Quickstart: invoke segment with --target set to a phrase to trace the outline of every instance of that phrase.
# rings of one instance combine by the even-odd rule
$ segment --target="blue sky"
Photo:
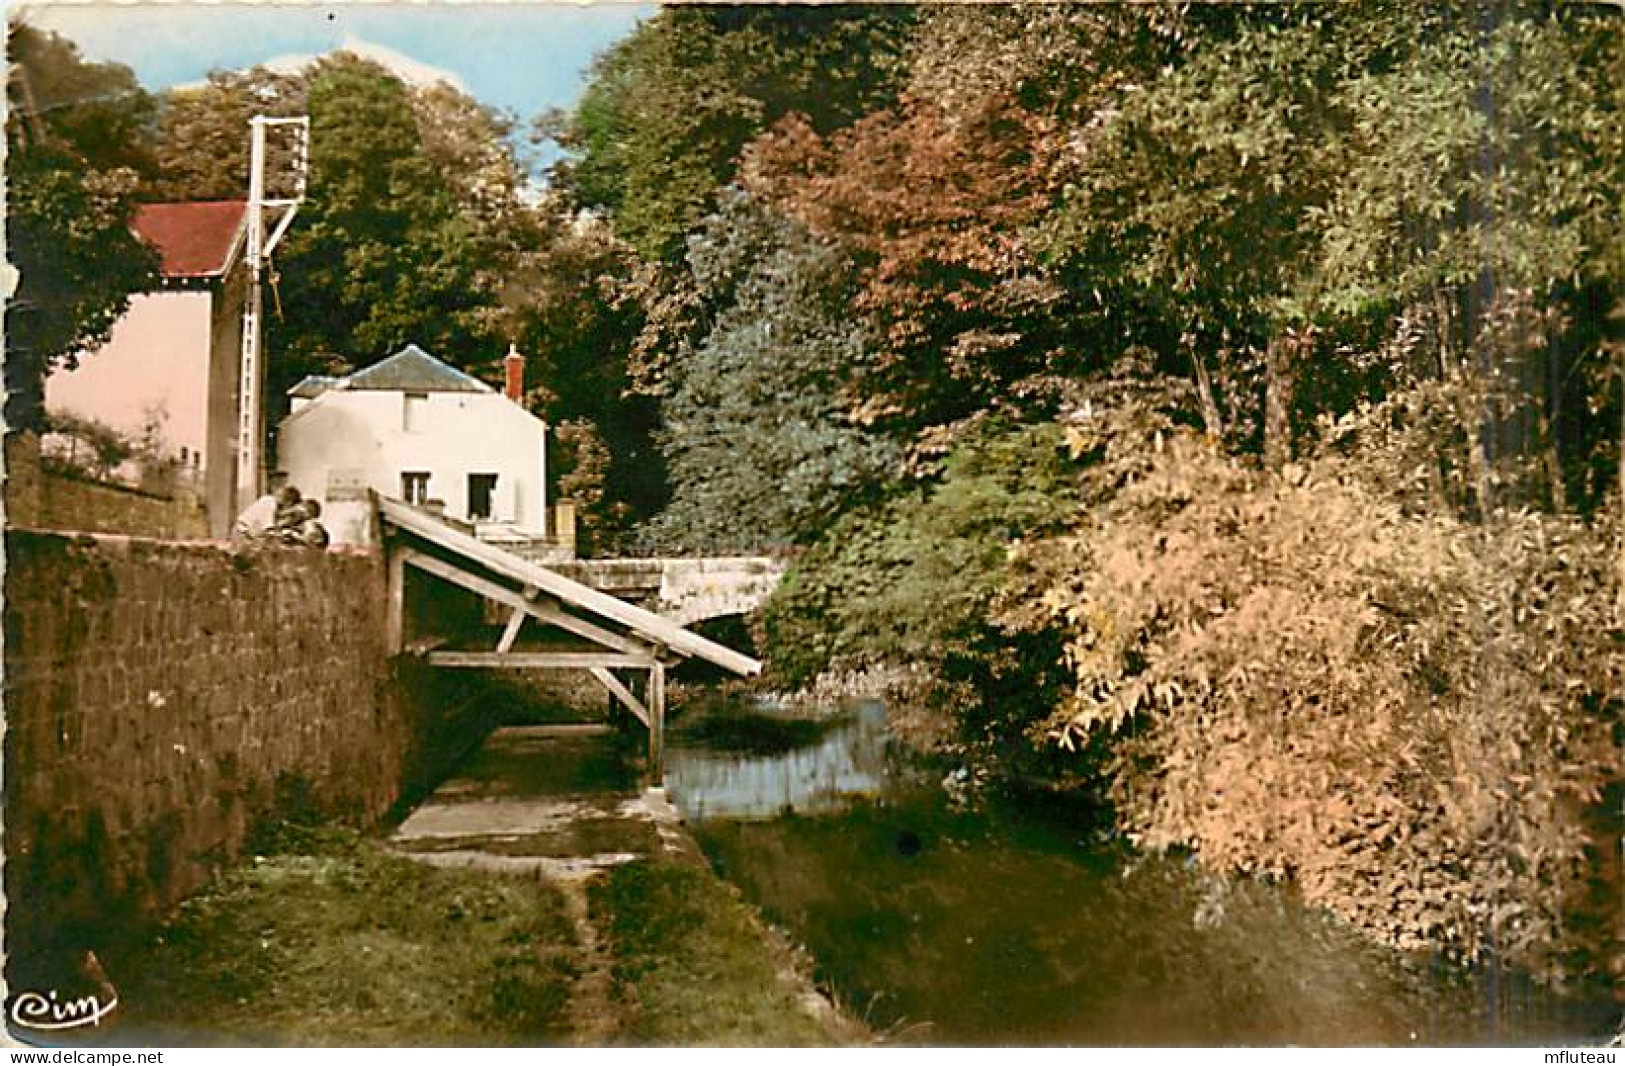
[[[338,3],[316,4],[167,3],[163,4],[33,3],[12,6],[26,21],[74,40],[88,59],[126,63],[148,89],[157,90],[201,80],[210,70],[242,68],[290,54],[318,54],[332,50],[351,38],[382,46],[455,75],[474,97],[528,121],[547,107],[573,105],[584,84],[584,73],[594,57],[656,11],[654,4],[613,3]]]

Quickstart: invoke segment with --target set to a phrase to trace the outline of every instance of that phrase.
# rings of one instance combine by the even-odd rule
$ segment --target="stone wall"
[[[5,832],[8,950],[11,961],[55,957],[117,939],[120,930],[163,912],[241,854],[255,827],[292,813],[318,814],[367,825],[433,784],[437,774],[483,735],[487,722],[473,671],[431,671],[413,659],[387,659],[383,643],[383,565],[376,555],[345,555],[276,547],[235,550],[217,545],[10,531],[5,538]]]
[[[208,518],[200,501],[191,493],[180,493],[173,497],[159,496],[131,488],[74,477],[45,468],[40,462],[37,440],[26,434],[12,434],[6,438],[5,518],[7,527],[16,528],[118,533],[177,539],[201,538],[209,536]]]

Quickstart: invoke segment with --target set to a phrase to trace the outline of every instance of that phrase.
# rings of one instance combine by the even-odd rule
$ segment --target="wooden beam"
[[[523,624],[529,616],[525,609],[515,606],[497,646],[496,651],[502,655],[510,652]]]
[[[652,728],[650,714],[628,688],[609,669],[598,667],[590,668],[590,673],[620,702],[647,727]]]
[[[596,642],[629,654],[657,654],[647,645],[612,632],[584,619],[568,614],[554,604],[543,604],[531,613],[540,620]]]
[[[539,603],[534,600],[534,594],[521,594],[498,583],[466,571],[439,558],[411,549],[400,549],[406,562],[436,576],[530,615],[547,624],[552,625],[629,655],[652,655],[647,645],[566,613],[553,602]]]
[[[511,607],[527,607],[527,602],[520,593],[499,583],[469,572],[451,563],[415,549],[403,548],[398,551],[406,563],[453,583]]]
[[[404,626],[405,562],[404,549],[397,547],[387,552],[386,609],[385,634],[387,655],[400,654],[404,646]]]
[[[428,663],[433,666],[508,669],[560,669],[625,668],[648,669],[659,663],[653,657],[593,652],[511,652],[506,654],[490,652],[437,651],[428,655]]]
[[[651,768],[657,775],[663,770],[663,753],[665,714],[665,666],[657,661],[650,669],[648,689],[650,761]]]
[[[665,618],[487,544],[401,502],[382,498],[378,501],[382,518],[397,528],[449,550],[498,575],[524,585],[532,585],[576,608],[625,626],[646,639],[656,641],[682,653],[702,658],[746,677],[760,673],[762,663],[690,631]]]

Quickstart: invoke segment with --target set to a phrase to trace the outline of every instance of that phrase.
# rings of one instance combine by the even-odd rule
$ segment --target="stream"
[[[1612,1004],[1567,1000],[1494,968],[1466,971],[1378,945],[1275,884],[1211,877],[1180,859],[1136,856],[1101,840],[1081,813],[1028,799],[957,803],[940,770],[929,770],[887,739],[884,706],[862,702],[825,721],[807,721],[752,702],[718,699],[685,711],[668,733],[666,784],[716,870],[815,958],[818,978],[874,1029],[898,1043],[997,1045],[1550,1045],[1605,1041],[1616,1021]]]

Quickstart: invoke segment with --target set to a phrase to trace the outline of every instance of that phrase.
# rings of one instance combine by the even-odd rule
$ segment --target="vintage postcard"
[[[5,1031],[17,1047],[127,1049],[141,1058],[194,1047],[1543,1047],[1546,1062],[1614,1062],[1625,1015],[1620,729],[1625,686],[1625,273],[1618,5],[1358,1],[1346,4],[18,3],[8,11],[5,225],[4,761]]]

